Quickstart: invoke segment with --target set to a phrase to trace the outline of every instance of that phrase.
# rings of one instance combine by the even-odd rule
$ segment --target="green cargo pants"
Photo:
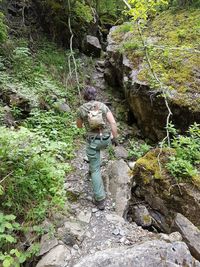
[[[94,194],[94,196],[95,200],[99,201],[104,199],[106,196],[104,188],[103,181],[101,175],[100,164],[101,166],[100,151],[100,150],[105,149],[107,146],[111,144],[111,140],[110,137],[105,140],[103,138],[102,140],[96,139],[89,140],[86,147],[86,153],[89,160],[89,168],[91,175],[92,183]]]

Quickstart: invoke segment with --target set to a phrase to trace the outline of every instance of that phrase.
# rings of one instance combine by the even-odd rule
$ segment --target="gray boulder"
[[[118,146],[114,147],[115,158],[116,157],[118,159],[127,159],[128,157],[128,151],[122,146]]]
[[[46,234],[42,236],[40,244],[40,249],[39,256],[41,256],[48,252],[49,251],[54,247],[58,245],[58,240],[54,237],[51,238],[49,234]]]
[[[200,230],[195,226],[185,217],[182,214],[178,213],[177,214],[174,221],[173,228],[175,230],[179,231],[181,234],[184,240],[188,246],[193,256],[200,261]]]
[[[54,248],[49,251],[51,252],[49,252],[44,256],[42,258],[38,263],[36,266],[37,267],[62,267],[66,266],[67,259],[68,260],[69,260],[71,256],[70,251],[66,246],[62,245],[59,245]]]
[[[123,216],[126,214],[128,206],[128,202],[130,198],[131,193],[130,180],[131,180],[130,169],[124,160],[120,159],[122,160],[112,161],[111,161],[108,166],[109,186],[109,190],[113,199],[114,199],[116,205],[115,208],[116,212],[118,215]]]
[[[95,253],[94,255],[88,256],[84,258],[78,263],[73,267],[95,267],[99,266],[104,267],[153,267],[157,266],[162,267],[173,267],[177,266],[198,267],[200,266],[200,263],[195,260],[191,255],[185,243],[181,242],[168,243],[164,241],[155,240],[151,241],[148,241],[139,245],[131,246],[133,247],[123,248],[125,247],[120,248],[110,249]]]
[[[139,225],[143,227],[149,227],[151,225],[152,221],[152,219],[149,213],[147,208],[143,205],[138,205],[133,207],[133,218],[135,222]]]
[[[83,50],[85,54],[91,56],[96,57],[100,57],[102,48],[98,38],[94,36],[88,35],[87,34],[85,41],[84,40]]]
[[[62,113],[63,112],[70,112],[71,110],[71,109],[68,104],[59,102],[56,102],[55,105],[55,109],[60,112]]]

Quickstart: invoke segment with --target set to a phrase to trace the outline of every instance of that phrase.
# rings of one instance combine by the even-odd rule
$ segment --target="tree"
[[[141,19],[146,20],[151,15],[155,14],[162,6],[167,5],[169,1],[167,0],[123,0],[123,1],[129,9],[129,15],[135,20]]]

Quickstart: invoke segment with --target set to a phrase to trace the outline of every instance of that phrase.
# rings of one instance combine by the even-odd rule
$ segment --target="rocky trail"
[[[200,263],[192,257],[185,243],[181,242],[182,238],[178,232],[172,233],[168,235],[162,233],[150,232],[137,225],[135,222],[130,222],[126,220],[126,216],[128,209],[128,203],[131,192],[131,168],[135,164],[127,161],[128,153],[121,143],[120,147],[113,148],[114,158],[110,155],[109,149],[102,153],[102,165],[101,169],[107,193],[106,207],[104,211],[99,211],[93,203],[93,199],[91,183],[88,173],[88,164],[85,158],[85,145],[83,141],[76,152],[76,156],[71,163],[74,170],[66,179],[65,188],[68,194],[67,215],[54,214],[52,222],[46,221],[45,226],[47,233],[41,238],[40,260],[35,267],[70,267],[74,266],[78,267],[117,266],[121,267],[132,266],[200,266]],[[112,100],[105,90],[103,70],[103,62],[99,62],[92,76],[99,91],[99,100],[110,103]],[[122,125],[121,135],[125,137],[130,130],[129,126]],[[55,231],[51,234],[48,233],[53,221],[55,225]],[[118,106],[116,97],[115,105]]]

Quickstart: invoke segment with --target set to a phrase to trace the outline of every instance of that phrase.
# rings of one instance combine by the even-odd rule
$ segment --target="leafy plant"
[[[135,21],[140,19],[147,20],[148,17],[153,15],[156,14],[159,9],[164,5],[164,6],[168,4],[169,1],[167,0],[156,0],[158,1],[153,0],[149,1],[150,0],[130,0],[126,1],[130,4],[130,9],[128,13],[130,14]]]
[[[48,143],[46,139],[23,128],[18,131],[11,131],[1,126],[0,139],[1,144],[0,153],[0,157],[1,161],[0,165],[1,177],[2,181],[1,182],[3,194],[0,197],[0,206],[4,211],[8,211],[18,215],[22,218],[37,221],[42,220],[47,213],[54,207],[62,207],[65,202],[65,193],[63,187],[65,173],[71,170],[68,164],[59,162],[55,159],[55,155],[51,154],[48,150]]]
[[[57,113],[53,111],[41,111],[35,108],[32,112],[30,117],[25,121],[23,125],[35,132],[41,136],[48,138],[48,146],[45,148],[51,153],[56,153],[57,157],[65,159],[69,159],[73,157],[74,147],[74,141],[73,141],[75,137],[80,131],[74,123],[75,119],[72,113]]]
[[[130,140],[129,142],[130,144],[128,152],[129,156],[129,158],[134,158],[135,160],[143,156],[152,148],[151,146],[144,142],[145,143],[142,143],[138,141],[134,140]]]
[[[38,245],[36,250],[36,243],[29,251],[25,252],[19,249],[20,248],[15,248],[15,244],[16,244],[18,239],[17,234],[18,232],[22,230],[20,224],[15,221],[16,217],[12,214],[5,215],[4,213],[0,212],[0,245],[1,249],[0,256],[0,262],[2,262],[2,266],[5,267],[12,267],[10,266],[20,267],[22,263],[23,263],[34,254],[38,251]]]
[[[166,166],[170,173],[179,181],[183,180],[184,179],[188,179],[196,176],[199,175],[197,167],[200,162],[200,125],[199,125],[195,123],[195,124],[190,127],[188,132],[188,136],[178,135],[175,129],[173,131],[176,135],[173,139],[171,144],[172,146],[175,150],[175,155],[171,156]]]

